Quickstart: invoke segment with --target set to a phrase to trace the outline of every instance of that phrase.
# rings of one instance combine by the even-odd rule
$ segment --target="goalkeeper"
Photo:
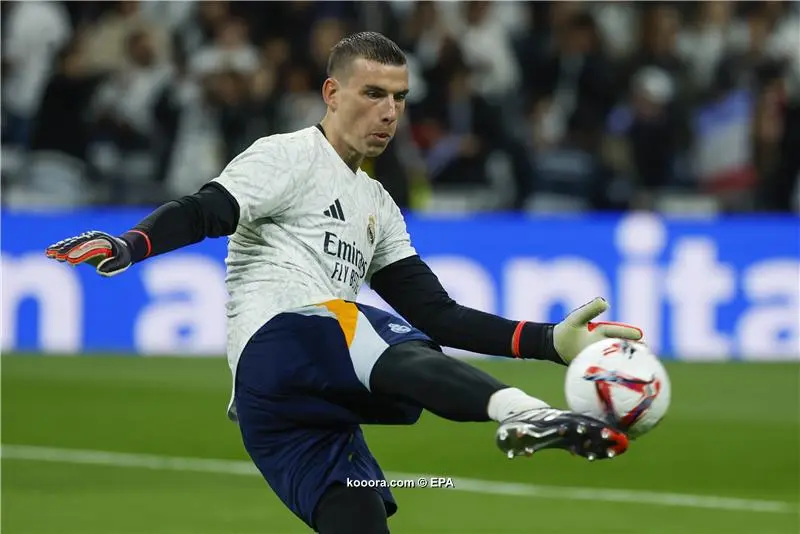
[[[629,325],[593,322],[609,305],[597,297],[556,324],[514,321],[458,305],[412,247],[401,212],[386,191],[359,168],[364,158],[380,155],[394,135],[408,92],[408,71],[403,53],[392,41],[377,33],[362,33],[345,38],[332,49],[322,93],[328,112],[320,124],[294,132],[261,138],[228,164],[219,176],[191,195],[166,203],[119,237],[95,230],[57,242],[46,250],[49,257],[72,264],[90,264],[103,276],[118,275],[135,264],[210,237],[228,236],[228,359],[233,381],[228,416],[238,423],[246,450],[274,492],[297,517],[321,534],[353,533],[384,534],[397,505],[389,488],[346,487],[346,480],[383,480],[385,475],[366,444],[361,424],[414,424],[424,409],[449,420],[465,422],[497,421],[496,444],[509,457],[532,454],[544,449],[561,449],[589,459],[610,458],[627,450],[627,436],[599,420],[551,408],[548,403],[499,380],[465,362],[442,354],[442,345],[479,353],[568,364],[583,348],[606,337],[640,340],[643,332]],[[360,286],[366,281],[400,316],[355,302]]]

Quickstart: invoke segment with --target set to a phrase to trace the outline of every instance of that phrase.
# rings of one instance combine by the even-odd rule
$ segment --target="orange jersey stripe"
[[[323,303],[336,317],[345,336],[348,348],[351,346],[355,333],[358,316],[358,309],[355,304],[341,300],[332,300],[327,302]]]

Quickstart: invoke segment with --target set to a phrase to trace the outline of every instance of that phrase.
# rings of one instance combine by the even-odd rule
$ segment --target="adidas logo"
[[[344,222],[345,220],[341,205],[338,199],[327,209],[323,212],[326,216],[334,218]]]

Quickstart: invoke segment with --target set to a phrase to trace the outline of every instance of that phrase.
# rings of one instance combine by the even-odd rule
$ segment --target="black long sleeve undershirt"
[[[449,296],[434,273],[419,256],[413,256],[394,263],[376,272],[371,279],[370,287],[401,315],[441,345],[493,356],[516,356],[512,349],[512,339],[520,321],[514,321],[460,305]],[[548,360],[563,363],[555,351],[552,339],[552,324],[526,322],[522,327],[519,340],[519,358]]]
[[[199,242],[208,237],[218,237],[232,234],[237,227],[240,212],[238,203],[224,187],[215,182],[209,182],[196,193],[166,203],[155,210],[132,229],[121,236],[131,247],[133,262],[139,262],[146,258],[167,252]]]
[[[372,277],[370,285],[384,300],[413,325],[428,334],[437,344],[489,355],[516,357],[547,360],[562,363],[553,346],[551,324],[525,323],[517,333],[520,322],[507,319],[462,306],[451,299],[435,275],[418,255],[394,263],[378,271]],[[218,237],[232,234],[237,227],[240,210],[235,198],[221,185],[211,181],[193,195],[188,195],[160,206],[132,229],[120,236],[131,246],[133,263],[199,242],[208,237]],[[517,354],[514,349],[515,331],[517,335]]]

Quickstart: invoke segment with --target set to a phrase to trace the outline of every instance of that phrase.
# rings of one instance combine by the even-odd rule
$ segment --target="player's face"
[[[384,151],[395,134],[397,125],[405,110],[405,102],[408,91],[408,70],[406,66],[391,66],[360,58],[355,60],[351,66],[349,75],[342,85],[338,100],[337,113],[343,134],[348,145],[357,152],[367,157],[375,157]]]

